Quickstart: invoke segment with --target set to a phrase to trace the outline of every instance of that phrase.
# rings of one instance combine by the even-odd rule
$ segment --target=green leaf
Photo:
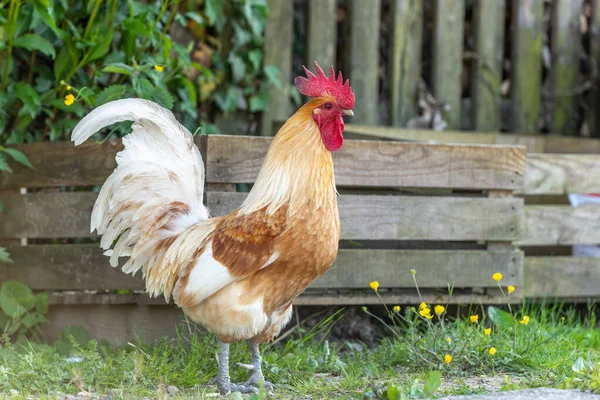
[[[96,98],[95,105],[97,107],[108,102],[122,98],[125,94],[127,90],[126,86],[122,85],[111,85],[100,92]]]
[[[0,171],[13,172],[8,163],[7,160],[6,156],[2,153],[0,153]]]
[[[5,248],[1,247],[0,248],[0,262],[7,263],[12,263],[13,261],[8,253]]]
[[[242,58],[233,53],[230,53],[228,59],[232,69],[233,77],[234,82],[238,82],[242,80],[245,74],[246,67],[244,62]]]
[[[54,59],[56,55],[53,45],[49,41],[38,35],[32,34],[25,34],[14,41],[14,47],[24,48],[30,51],[36,50]]]
[[[94,47],[89,58],[89,61],[93,61],[100,58],[105,56],[108,52],[112,43],[114,32],[114,28],[110,27],[108,31],[102,34],[102,38]]]
[[[29,160],[27,156],[20,151],[16,149],[12,148],[4,148],[3,151],[8,154],[17,162],[33,170],[35,170],[35,169]]]
[[[252,50],[248,52],[248,58],[252,65],[253,69],[254,73],[255,72],[259,71],[262,60],[262,52],[258,50]]]
[[[133,75],[134,69],[131,67],[123,63],[112,63],[114,64],[109,64],[105,66],[102,70],[102,72],[117,73],[126,75],[130,76]]]
[[[165,89],[158,86],[153,89],[151,93],[151,99],[155,101],[164,107],[168,109],[173,108],[174,100],[170,93]]]
[[[0,289],[0,307],[4,313],[14,318],[18,318],[24,315],[29,310],[35,306],[35,298],[28,286],[20,282],[14,281],[6,281]]]
[[[277,88],[281,89],[282,85],[280,79],[280,72],[278,68],[276,66],[272,65],[266,65],[263,69],[265,75],[270,83],[274,84]]]
[[[263,111],[267,108],[270,103],[270,94],[266,91],[261,91],[261,92],[249,98],[249,112],[258,112]]]
[[[35,304],[36,311],[40,314],[44,315],[47,313],[48,309],[48,297],[49,297],[47,292],[41,292],[36,295]]]
[[[396,400],[398,396],[398,390],[396,386],[391,383],[389,383],[387,389],[387,396],[388,400]]]
[[[24,316],[24,317],[22,322],[25,327],[25,328],[30,329],[35,326],[42,323],[47,323],[49,322],[45,316],[34,313],[29,313]]]
[[[209,24],[212,25],[215,23],[218,16],[222,11],[222,9],[224,2],[221,0],[206,0],[205,5],[205,14],[209,20]]]
[[[511,314],[498,308],[493,306],[488,306],[488,315],[490,319],[498,326],[502,327],[511,328],[513,327],[513,318]]]
[[[4,203],[0,202],[0,214],[3,212],[4,208],[3,204]]]
[[[32,86],[24,82],[16,82],[14,86],[14,93],[18,99],[22,101],[23,105],[23,109],[19,111],[22,113],[27,114],[33,118],[37,115],[39,107],[41,104],[41,100],[39,95]]]
[[[423,390],[423,394],[427,397],[431,397],[434,393],[439,387],[441,383],[441,375],[440,371],[431,371],[427,379],[424,384]]]
[[[68,67],[74,62],[67,46],[67,44],[60,49],[55,61],[54,62],[54,76],[57,81],[61,78]]]
[[[39,15],[46,24],[57,36],[61,37],[61,32],[58,28],[52,15],[50,14],[49,9],[50,5],[48,0],[34,0],[34,9],[36,14]]]

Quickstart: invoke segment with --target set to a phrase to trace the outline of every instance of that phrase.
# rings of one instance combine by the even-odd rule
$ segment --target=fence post
[[[351,23],[350,44],[350,74],[351,84],[357,100],[352,123],[371,125],[376,125],[379,121],[378,84],[380,20],[381,0],[366,1],[362,0],[350,0],[350,19]]]
[[[448,129],[461,129],[462,68],[463,62],[463,33],[465,9],[464,1],[446,0],[435,0],[433,57],[432,64],[433,68],[432,87],[433,93],[438,103],[444,103],[451,108],[444,113],[444,119],[448,124]]]
[[[289,117],[290,111],[290,104],[292,45],[293,13],[293,1],[268,0],[270,11],[265,28],[264,51],[264,65],[273,65],[279,68],[280,72],[281,89],[277,88],[273,88],[270,93],[271,99],[269,107],[263,112],[261,126],[261,135],[270,137],[273,133],[271,129],[273,120],[285,120]]]
[[[595,0],[593,6],[593,12],[590,21],[590,56],[592,64],[592,68],[593,86],[590,95],[590,108],[588,112],[588,120],[591,136],[596,137],[600,137],[600,51],[600,0]]]
[[[511,101],[511,117],[512,123],[511,130],[520,133],[528,133],[537,132],[541,98],[541,77],[542,73],[541,66],[543,6],[545,2],[537,0],[513,0],[512,7],[513,34],[512,38]]]
[[[500,89],[502,78],[502,64],[503,56],[505,16],[505,0],[495,0],[493,1],[478,1],[475,5],[474,21],[475,29],[475,46],[476,54],[473,63],[474,70],[472,86],[473,114],[473,129],[477,131],[500,131],[501,125],[501,96]]]
[[[310,0],[308,6],[308,21],[307,48],[307,67],[312,69],[313,62],[316,60],[323,69],[328,70],[331,65],[335,67],[336,61],[337,18],[337,4],[336,0]]]
[[[423,26],[423,9],[422,0],[393,0],[392,7],[393,22],[390,49],[389,65],[390,77],[390,89],[389,94],[391,121],[392,126],[404,127],[409,119],[417,115],[417,108],[421,75],[422,32]]]

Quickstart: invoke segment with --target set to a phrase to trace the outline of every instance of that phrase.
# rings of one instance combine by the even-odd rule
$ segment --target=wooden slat
[[[493,240],[516,240],[519,236],[519,229],[522,217],[523,200],[517,198],[511,199],[507,198],[495,199],[459,197],[429,197],[341,195],[338,200],[341,224],[341,240],[439,240],[462,241]],[[246,197],[245,193],[208,193],[208,205],[213,215],[223,215],[232,211],[239,206]]]
[[[414,287],[409,270],[414,268],[419,275],[419,282],[422,287],[437,288],[447,287],[448,282],[455,282],[457,287],[490,287],[495,285],[490,276],[494,271],[503,273],[507,284],[521,285],[522,276],[522,252],[497,252],[454,250],[364,250],[344,249],[339,251],[338,258],[331,270],[312,285],[313,288],[366,288],[371,280],[379,280],[383,287]],[[96,244],[90,245],[46,245],[8,246],[8,250],[15,262],[0,269],[0,281],[17,280],[25,283],[35,290],[134,289],[143,289],[143,282],[139,273],[136,278],[123,273],[118,269],[110,267],[108,259]]]
[[[450,109],[444,113],[444,119],[448,124],[448,129],[461,129],[461,113],[462,81],[461,77],[463,62],[463,33],[465,10],[464,1],[446,0],[435,0],[434,30],[432,68],[432,90],[437,101],[449,105]]]
[[[525,296],[530,297],[547,297],[551,299],[555,297],[596,297],[600,296],[600,285],[598,284],[600,275],[600,258],[582,257],[525,257]]]
[[[337,186],[396,187],[428,187],[488,189],[518,189],[522,187],[525,164],[525,149],[518,147],[463,145],[454,146],[391,142],[361,141],[352,141],[348,140],[340,150],[334,153],[336,180]],[[207,182],[251,183],[255,180],[270,142],[270,138],[248,137],[209,136],[208,141]]]
[[[393,23],[391,35],[389,66],[390,75],[389,86],[391,121],[392,126],[404,126],[410,119],[418,114],[419,84],[421,80],[421,63],[423,19],[423,7],[422,0],[393,0],[392,5]]]
[[[475,30],[475,50],[478,56],[473,62],[474,70],[472,92],[474,129],[480,131],[500,131],[501,109],[501,99],[500,87],[502,79],[502,69],[504,38],[505,14],[505,0],[496,0],[492,1],[479,1],[475,3],[475,14],[474,18]]]
[[[357,100],[355,105],[353,121],[369,125],[376,125],[378,121],[379,104],[378,99],[378,71],[380,27],[381,0],[372,0],[368,1],[358,0],[350,0],[350,22],[351,26],[350,41],[350,82]]]
[[[343,195],[338,198],[342,230],[341,240],[440,240],[463,241],[492,240],[516,240],[523,215],[523,199],[497,199],[454,197],[426,197]],[[0,226],[0,237],[7,238],[21,237],[34,238],[72,238],[95,237],[96,233],[89,232],[91,212],[97,193],[34,193],[26,195],[0,195],[0,201],[6,206]],[[246,193],[222,192],[207,192],[208,206],[213,216],[223,215],[232,211],[239,206],[246,197]]]
[[[562,135],[578,135],[577,128],[575,124],[575,92],[580,72],[579,68],[581,47],[580,22],[582,0],[555,0],[553,5],[552,44],[552,75],[553,109],[551,127],[551,133]]]
[[[337,12],[337,0],[310,0],[308,10],[308,29],[306,41],[307,51],[307,57],[306,66],[313,69],[313,62],[317,61],[322,68],[328,68],[336,65]]]
[[[527,166],[525,178],[525,194],[557,194],[580,193],[596,193],[600,192],[600,156],[596,155],[567,155],[545,154],[530,154],[527,158]]]
[[[41,142],[14,146],[26,154],[36,170],[31,170],[19,164],[11,164],[14,173],[0,173],[0,189],[13,189],[23,187],[46,187],[75,185],[80,186],[101,185],[116,166],[115,155],[123,148],[120,140],[108,140],[102,144],[98,145],[90,141],[77,147],[71,142]]]
[[[291,108],[290,98],[291,84],[291,77],[293,13],[293,2],[289,1],[268,0],[269,9],[270,11],[265,28],[264,47],[264,65],[272,65],[278,67],[280,72],[280,80],[282,85],[280,89],[275,87],[270,91],[271,101],[269,107],[263,112],[261,126],[261,134],[268,137],[274,133],[271,129],[273,120],[280,119],[286,119],[290,116]]]
[[[584,244],[600,244],[600,207],[593,205],[586,205],[575,207],[568,206],[537,205],[525,207],[525,222],[522,237],[518,244],[523,246],[542,245],[561,245]]]
[[[513,0],[512,7],[513,12],[512,19],[513,30],[512,45],[511,89],[512,131],[523,133],[538,131],[538,118],[540,113],[541,95],[541,77],[542,73],[541,60],[543,25],[543,13],[544,1],[534,0]]]
[[[590,42],[590,57],[595,70],[596,82],[600,76],[600,0],[593,0],[593,11],[589,22]],[[597,85],[593,85],[589,95],[589,109],[586,116],[589,125],[591,136],[600,137],[600,89]]]

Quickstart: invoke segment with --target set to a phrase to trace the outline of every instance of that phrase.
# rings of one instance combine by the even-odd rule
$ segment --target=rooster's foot
[[[242,385],[229,382],[218,382],[217,385],[220,393],[224,395],[228,393],[238,392],[245,393],[258,393],[258,388],[244,384]]]
[[[264,388],[270,391],[274,389],[274,385],[270,382],[264,380],[264,377],[260,374],[256,373],[252,373],[250,377],[244,384],[246,386],[254,386],[252,387],[260,388],[260,383],[258,382],[262,382]]]

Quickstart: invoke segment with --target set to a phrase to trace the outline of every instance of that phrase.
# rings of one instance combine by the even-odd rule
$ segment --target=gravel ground
[[[540,389],[532,389],[513,391],[502,392],[480,395],[458,396],[452,396],[440,398],[439,400],[600,400],[600,395],[579,391],[538,388]]]

